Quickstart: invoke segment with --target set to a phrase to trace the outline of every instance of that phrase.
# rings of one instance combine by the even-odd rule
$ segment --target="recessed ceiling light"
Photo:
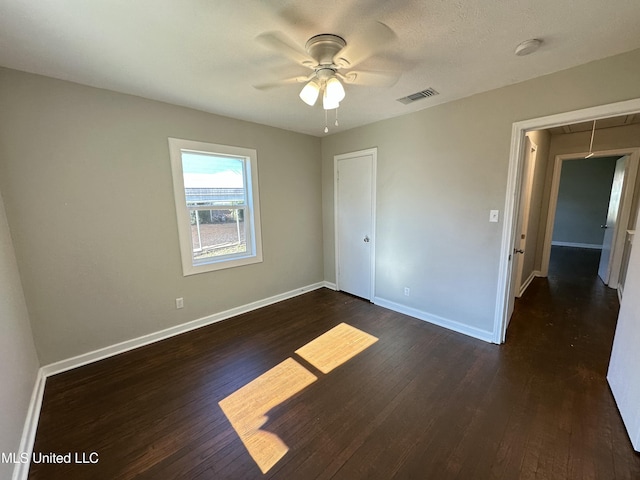
[[[514,53],[518,56],[524,56],[532,53],[538,50],[542,43],[542,40],[538,39],[530,39],[520,43],[516,48]]]

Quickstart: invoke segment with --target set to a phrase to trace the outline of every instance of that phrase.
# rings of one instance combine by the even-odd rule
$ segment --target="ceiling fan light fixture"
[[[323,106],[324,110],[328,110],[337,109],[339,106],[339,102],[335,96],[332,97],[329,93],[328,89],[326,88],[325,88],[323,96]]]
[[[332,103],[338,103],[345,98],[345,91],[343,86],[336,76],[332,76],[327,82],[325,88],[327,96],[332,100]]]
[[[302,100],[307,104],[311,106],[315,105],[320,92],[320,85],[312,79],[304,86],[299,95]]]

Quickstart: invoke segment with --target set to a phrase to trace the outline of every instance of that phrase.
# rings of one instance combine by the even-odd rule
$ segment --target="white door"
[[[336,281],[338,289],[372,301],[373,291],[374,267],[375,197],[375,173],[376,149],[335,156],[336,191]]]
[[[518,211],[518,216],[516,220],[516,236],[512,256],[513,262],[511,274],[511,291],[508,305],[507,318],[506,324],[508,325],[514,310],[515,298],[521,296],[521,291],[526,240],[528,227],[528,221],[530,206],[536,148],[531,142],[528,136],[525,139],[525,149],[523,163],[523,171]]]
[[[530,139],[527,137],[523,171],[522,187],[521,191],[517,233],[518,236],[515,242],[514,257],[516,272],[514,283],[514,296],[520,298],[523,293],[523,282],[527,279],[522,277],[526,273],[528,276],[531,272],[525,272],[524,269],[525,260],[536,254],[533,251],[529,252],[526,248],[528,232],[531,200],[533,182],[537,147],[531,143]]]
[[[625,283],[625,292],[621,302],[620,308],[608,371],[607,378],[620,413],[635,450],[640,452],[640,377],[638,373],[640,369],[640,316],[640,240],[634,239],[630,254],[629,266]]]
[[[605,229],[604,237],[598,272],[599,276],[606,285],[609,284],[611,269],[611,261],[617,224],[622,196],[628,155],[617,160],[616,165],[611,192],[608,211],[606,221],[601,227]]]

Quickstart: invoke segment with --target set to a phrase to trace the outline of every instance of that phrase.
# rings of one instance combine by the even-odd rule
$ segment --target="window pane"
[[[242,254],[247,252],[245,225],[245,209],[234,209],[228,210],[217,209],[213,210],[190,210],[193,256],[194,265],[210,259],[227,255]]]
[[[246,204],[246,191],[244,177],[244,160],[240,158],[214,155],[203,153],[182,151],[182,162],[185,192],[187,206],[205,206],[238,205]]]
[[[257,162],[257,152],[253,149],[170,138],[169,143],[180,248],[183,271],[185,276],[262,262]]]

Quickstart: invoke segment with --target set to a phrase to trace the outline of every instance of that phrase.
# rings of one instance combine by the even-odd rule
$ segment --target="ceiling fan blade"
[[[254,85],[252,86],[259,90],[267,90],[293,84],[300,84],[304,83],[309,80],[310,80],[310,76],[297,76],[288,78],[260,84]]]
[[[339,74],[340,78],[344,80],[345,83],[357,85],[379,87],[390,87],[396,84],[401,75],[401,72],[393,71],[350,71],[343,74]]]
[[[396,34],[386,25],[380,22],[375,22],[369,27],[355,35],[347,39],[347,46],[338,53],[334,60],[335,64],[347,67],[352,67],[360,63],[383,49],[397,38]]]
[[[289,58],[298,63],[311,68],[315,65],[315,61],[292,40],[280,32],[269,32],[259,35],[256,39],[257,41],[266,47],[284,56]]]

